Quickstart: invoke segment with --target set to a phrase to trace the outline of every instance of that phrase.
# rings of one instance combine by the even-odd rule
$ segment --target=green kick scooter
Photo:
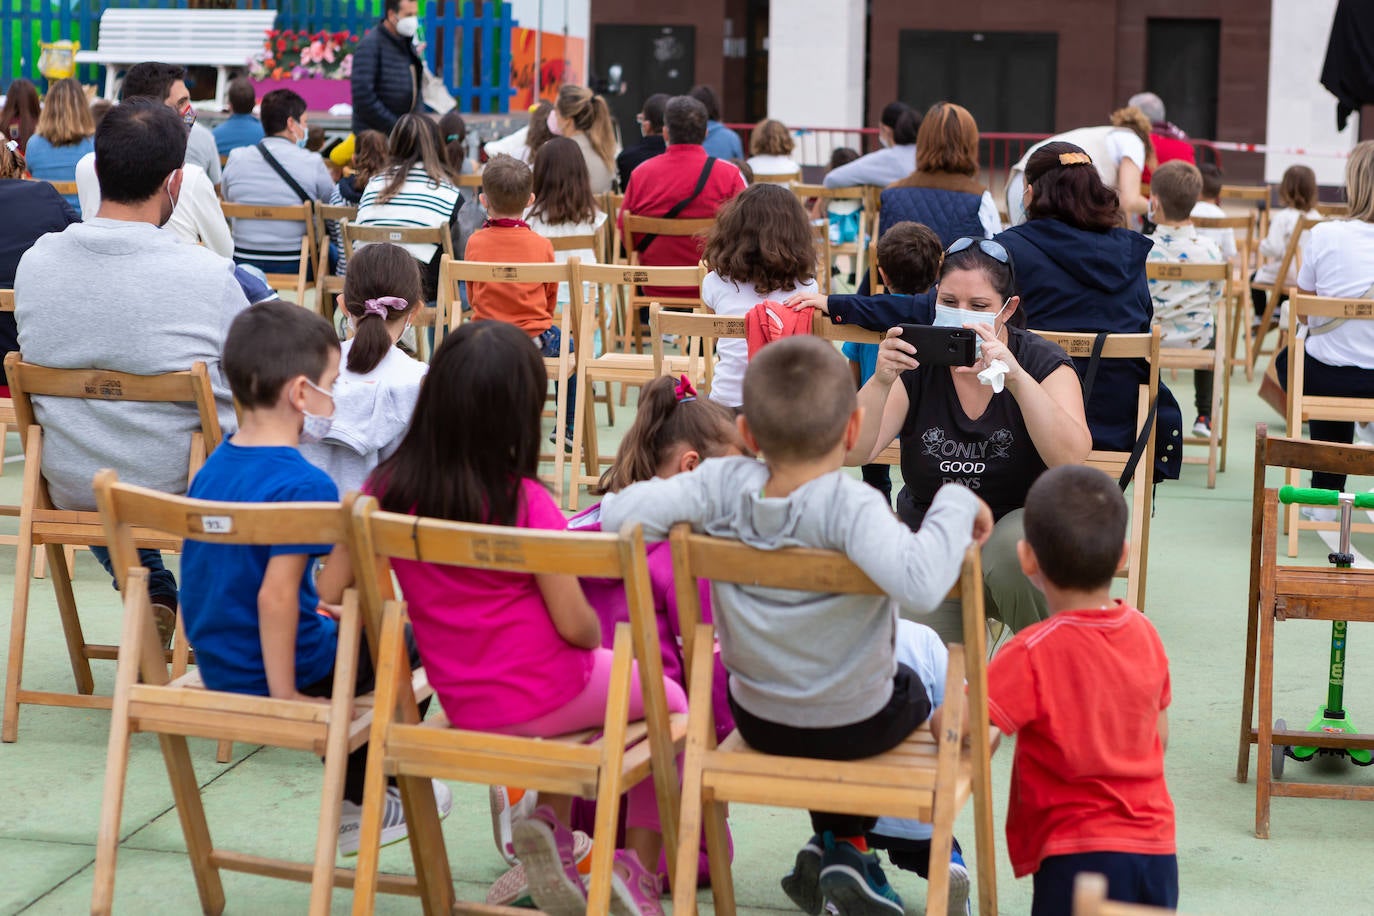
[[[1352,494],[1331,490],[1283,486],[1279,492],[1279,500],[1283,505],[1298,504],[1320,506],[1338,506],[1340,526],[1338,551],[1329,554],[1328,559],[1336,569],[1350,569],[1355,559],[1350,547],[1351,519],[1353,510],[1374,508],[1374,493]],[[1306,731],[1317,733],[1355,734],[1359,731],[1351,722],[1343,705],[1344,666],[1347,649],[1347,621],[1332,621],[1327,703],[1319,709]],[[1348,758],[1358,766],[1374,765],[1374,753],[1367,749],[1349,749],[1274,745],[1272,752],[1271,770],[1276,779],[1283,775],[1285,756],[1305,763],[1319,754]],[[1274,724],[1275,731],[1286,730],[1286,721],[1279,719]]]

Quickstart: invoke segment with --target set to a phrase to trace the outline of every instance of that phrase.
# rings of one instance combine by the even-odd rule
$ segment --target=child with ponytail
[[[338,298],[339,308],[346,313],[352,336],[342,344],[342,367],[334,395],[335,413],[329,434],[319,443],[300,446],[305,458],[332,477],[341,493],[358,489],[377,464],[395,451],[410,422],[428,366],[408,356],[395,346],[424,300],[419,265],[404,249],[389,243],[373,243],[358,249],[350,259],[343,292]]]
[[[689,380],[661,376],[643,387],[636,416],[621,442],[613,466],[605,472],[594,492],[601,495],[618,491],[637,482],[692,471],[705,459],[746,454],[748,449],[740,435],[732,411],[714,401],[698,397]],[[647,557],[665,677],[685,689],[688,675],[682,653],[671,553],[667,542],[647,544]],[[511,846],[512,827],[536,807],[535,793],[508,787],[493,787],[491,796],[494,837],[499,851],[514,864]],[[618,580],[581,579],[582,590],[600,620],[603,645],[609,648],[616,624],[630,620],[624,592]],[[516,865],[493,885],[486,902],[497,905],[519,905],[529,897],[523,865]],[[712,694],[717,740],[723,740],[735,727],[729,705],[725,670],[716,657]],[[590,853],[590,842],[581,834],[594,826],[595,803],[574,801],[573,816],[577,847],[584,856]],[[569,531],[600,531],[599,504],[568,520]],[[704,622],[711,622],[709,588],[702,584],[701,597]],[[709,880],[704,840],[699,857],[698,882]],[[666,863],[660,860],[657,873],[666,886]]]

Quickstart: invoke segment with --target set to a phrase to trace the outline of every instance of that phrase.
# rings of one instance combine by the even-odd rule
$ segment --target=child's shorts
[[[1112,852],[1095,852],[1046,857],[1033,877],[1033,895],[1032,916],[1062,916],[1071,912],[1074,884],[1077,874],[1089,872],[1103,874],[1108,882],[1108,899],[1117,902],[1143,904],[1172,910],[1177,908],[1179,894],[1177,860],[1175,855],[1152,855]]]

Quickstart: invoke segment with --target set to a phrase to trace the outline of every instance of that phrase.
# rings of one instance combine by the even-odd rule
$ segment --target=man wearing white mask
[[[353,112],[352,129],[355,134],[371,128],[387,135],[401,115],[421,111],[424,105],[422,94],[423,64],[413,44],[419,25],[417,0],[385,0],[384,19],[364,35],[355,52],[351,79]]]
[[[308,134],[307,102],[298,94],[288,88],[269,91],[261,101],[261,120],[267,136],[255,145],[233,150],[223,171],[222,192],[227,202],[269,206],[296,205],[310,201],[328,201],[334,184],[321,156],[303,148]],[[251,265],[266,273],[294,273],[298,267],[302,236],[307,228],[304,222],[234,219],[233,231],[235,262]]]

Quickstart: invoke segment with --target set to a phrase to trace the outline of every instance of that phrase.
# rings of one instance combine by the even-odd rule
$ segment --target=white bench
[[[218,70],[215,99],[220,108],[224,107],[229,68],[246,68],[250,58],[263,49],[267,31],[274,28],[277,10],[227,10],[106,8],[100,19],[97,49],[79,51],[76,56],[77,63],[101,64],[106,67],[105,97],[114,100],[119,82],[117,78],[119,70],[140,62],[155,61],[191,66],[213,66]]]

